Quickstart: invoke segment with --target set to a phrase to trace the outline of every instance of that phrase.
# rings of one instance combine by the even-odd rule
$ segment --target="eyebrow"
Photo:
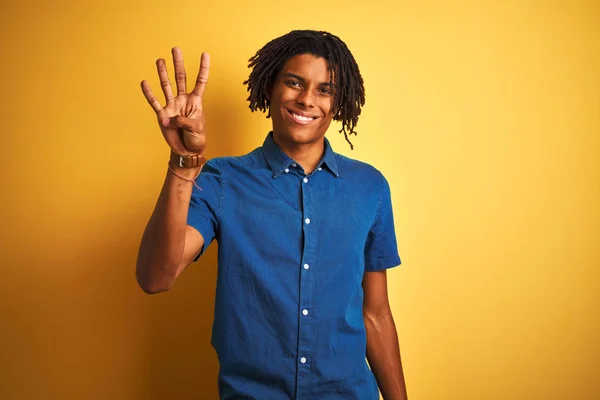
[[[287,78],[291,77],[296,79],[302,82],[306,82],[304,78],[300,76],[290,72],[285,72],[287,73],[282,73],[281,78]],[[322,82],[318,85],[321,86],[332,86],[330,82]]]

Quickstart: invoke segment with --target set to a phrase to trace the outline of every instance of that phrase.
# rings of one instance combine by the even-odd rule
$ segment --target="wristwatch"
[[[182,168],[191,168],[202,167],[207,161],[205,157],[201,155],[179,155],[172,152],[171,153],[170,161],[173,166],[176,166]]]

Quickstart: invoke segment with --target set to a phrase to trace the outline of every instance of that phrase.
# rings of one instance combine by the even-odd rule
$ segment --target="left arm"
[[[363,314],[367,336],[367,359],[376,379],[382,395],[385,400],[408,400],[401,360],[397,333],[388,299],[386,270],[372,272],[365,272],[362,283],[364,292]]]

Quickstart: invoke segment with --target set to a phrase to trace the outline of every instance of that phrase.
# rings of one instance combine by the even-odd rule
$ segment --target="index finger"
[[[192,92],[193,93],[201,97],[202,97],[208,80],[210,64],[210,55],[207,53],[202,53],[199,73],[197,79],[196,84]]]

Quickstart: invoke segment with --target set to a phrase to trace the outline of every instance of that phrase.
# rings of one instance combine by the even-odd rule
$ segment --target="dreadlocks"
[[[295,30],[268,43],[255,54],[249,61],[248,67],[252,69],[248,79],[243,83],[247,86],[249,106],[252,111],[260,110],[267,113],[267,118],[270,117],[269,102],[269,95],[279,73],[288,59],[300,54],[312,54],[328,61],[330,74],[330,84],[334,87],[333,80],[335,76],[335,85],[333,106],[334,114],[333,119],[342,122],[342,128],[339,132],[344,134],[346,140],[353,150],[353,146],[347,135],[358,134],[355,130],[361,110],[365,102],[365,92],[362,78],[357,63],[344,42],[336,36],[324,31],[300,30]]]

